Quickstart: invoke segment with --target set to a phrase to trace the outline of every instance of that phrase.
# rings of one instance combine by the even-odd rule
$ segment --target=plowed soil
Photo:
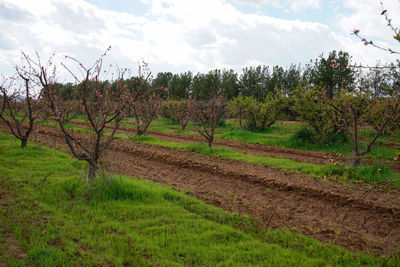
[[[300,162],[305,162],[322,165],[328,162],[329,158],[334,158],[338,161],[342,160],[337,155],[330,153],[311,151],[283,148],[272,146],[268,146],[260,144],[247,143],[238,141],[221,139],[214,139],[213,146],[220,146],[227,147],[239,152],[251,154],[257,156],[262,156],[280,158],[288,158]],[[160,139],[167,141],[180,143],[203,142],[206,141],[201,135],[187,135],[175,133],[158,131],[147,131],[148,134]],[[135,134],[137,130],[127,127],[121,127],[120,132]],[[77,125],[85,126],[89,125],[86,122],[76,121],[71,122]]]
[[[281,171],[267,166],[205,156],[188,152],[126,142],[119,139],[113,143],[103,159],[105,168],[115,173],[121,173],[161,183],[191,194],[206,202],[230,211],[249,214],[270,228],[291,228],[323,242],[332,242],[355,251],[373,252],[379,254],[400,254],[400,195],[398,191],[391,192],[360,185],[355,189],[311,178],[304,175]],[[38,126],[31,139],[49,145],[64,144],[64,138],[60,132],[52,127]],[[313,152],[306,151],[300,156],[317,162],[319,152]],[[247,144],[249,152],[253,148],[263,151],[260,145]],[[294,149],[291,157],[295,158],[300,157]],[[290,157],[290,150],[279,152]],[[264,153],[272,153],[266,147]],[[2,125],[1,130],[6,131]],[[230,140],[217,140],[223,142]],[[320,162],[326,162],[325,158]]]

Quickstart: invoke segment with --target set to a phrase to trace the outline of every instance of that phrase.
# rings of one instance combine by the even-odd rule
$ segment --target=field
[[[249,132],[237,129],[236,121],[229,121],[218,128],[214,148],[208,148],[191,124],[185,131],[178,130],[179,126],[165,119],[157,119],[146,136],[136,136],[135,131],[126,120],[118,132],[119,139],[112,143],[102,162],[104,179],[98,179],[93,185],[85,186],[83,179],[86,166],[68,156],[64,138],[52,121],[42,122],[36,127],[31,139],[33,143],[25,150],[19,149],[17,141],[7,134],[1,133],[0,193],[2,230],[0,263],[47,266],[62,265],[224,265],[291,265],[314,266],[337,265],[398,265],[400,249],[400,225],[399,186],[394,181],[399,178],[400,165],[392,159],[399,152],[400,135],[383,136],[376,147],[358,168],[350,169],[344,165],[350,151],[346,145],[299,142],[293,136],[304,124],[293,122],[278,122],[267,132]],[[86,131],[87,122],[77,117],[67,126],[78,132]],[[1,124],[1,132],[8,132],[5,125]],[[371,130],[364,128],[365,139]],[[339,164],[333,165],[329,159],[333,159]]]

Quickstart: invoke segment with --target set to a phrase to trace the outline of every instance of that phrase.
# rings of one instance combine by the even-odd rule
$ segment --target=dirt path
[[[357,189],[347,189],[342,186],[329,183],[298,174],[282,172],[264,165],[258,165],[230,160],[213,158],[188,152],[145,145],[136,145],[119,141],[113,143],[110,150],[104,158],[105,165],[109,170],[162,183],[191,194],[209,203],[230,211],[248,214],[261,221],[269,227],[278,228],[286,227],[296,229],[307,235],[323,242],[331,241],[352,250],[359,251],[371,251],[381,254],[392,254],[400,252],[400,194],[384,192],[373,190],[366,192],[369,188],[361,186]],[[64,138],[55,128],[40,126],[33,136],[38,141],[53,144],[64,144]]]

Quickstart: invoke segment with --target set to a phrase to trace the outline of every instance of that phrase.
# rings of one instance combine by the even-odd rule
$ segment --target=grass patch
[[[350,167],[340,164],[336,166],[331,164],[321,165],[296,161],[284,158],[276,158],[253,155],[235,151],[229,148],[223,147],[209,147],[204,143],[179,143],[162,140],[151,136],[130,136],[131,140],[137,141],[146,144],[154,145],[174,149],[180,149],[211,156],[259,164],[263,164],[283,170],[306,174],[312,176],[322,178],[326,176],[335,177],[343,181],[349,180],[356,181],[360,180],[364,182],[371,183],[381,182],[389,180],[395,180],[400,174],[392,171],[383,165],[361,165],[357,167]]]
[[[339,153],[345,155],[350,155],[352,151],[351,146],[348,142],[344,142],[343,138],[339,134],[331,137],[323,143],[319,142],[313,137],[313,130],[304,130],[304,128],[300,128],[295,134],[284,134],[289,139],[281,139],[265,138],[264,136],[270,134],[252,132],[239,129],[232,130],[224,133],[215,135],[216,138],[234,140],[244,142],[261,144],[286,148],[291,148],[303,150],[318,151],[333,153]],[[372,151],[365,157],[374,158],[378,158],[393,159],[399,152],[398,150],[390,147],[373,146]],[[361,149],[365,148],[367,144],[366,140],[359,143]],[[284,136],[279,134],[275,136]]]
[[[249,217],[230,213],[205,204],[193,198],[153,183],[124,177],[100,177],[88,186],[81,174],[85,165],[63,153],[30,144],[24,151],[14,145],[11,136],[0,133],[0,189],[4,195],[2,201],[8,200],[11,204],[6,210],[2,209],[0,215],[1,225],[16,237],[29,256],[17,262],[9,262],[0,252],[0,260],[11,264],[46,266],[108,265],[119,266],[127,265],[134,266],[181,266],[186,265],[205,266],[248,266],[253,265],[276,266],[375,266],[379,265],[394,266],[398,259],[375,257],[371,255],[353,253],[341,248],[327,244],[322,244],[304,236],[287,231],[269,230],[261,228]],[[45,181],[42,175],[52,173]]]

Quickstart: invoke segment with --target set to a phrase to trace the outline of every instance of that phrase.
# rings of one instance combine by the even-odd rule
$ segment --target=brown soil
[[[220,146],[227,147],[239,152],[251,154],[257,156],[262,156],[278,158],[288,158],[300,162],[305,162],[322,165],[323,164],[327,164],[330,158],[334,158],[337,162],[343,160],[335,154],[322,152],[300,150],[294,149],[283,148],[272,146],[242,142],[238,141],[221,139],[214,139],[213,146],[219,147]],[[163,140],[168,141],[182,143],[201,142],[205,142],[205,139],[199,135],[188,135],[168,132],[156,131],[147,131],[147,134],[151,135]],[[121,127],[119,132],[135,134],[136,133],[135,129],[128,127]],[[76,125],[85,126],[89,125],[85,122],[77,121],[70,121]]]
[[[307,151],[294,149],[282,148],[278,147],[259,144],[247,143],[238,141],[221,139],[214,139],[213,145],[217,147],[220,146],[227,147],[239,152],[251,154],[257,156],[262,156],[280,158],[287,158],[301,162],[307,162],[317,164],[326,164],[331,156],[335,159],[336,155],[328,153],[321,152]],[[179,142],[183,143],[198,142],[204,142],[205,139],[203,137],[194,135],[185,135],[174,133],[165,132],[157,131],[149,131],[149,134],[158,138],[168,141]]]
[[[171,186],[176,189],[188,192],[206,202],[233,212],[246,213],[263,222],[267,227],[278,228],[292,228],[323,242],[332,242],[355,251],[372,251],[379,254],[392,254],[400,252],[400,195],[398,191],[392,193],[360,185],[352,189],[294,173],[280,171],[267,166],[217,158],[181,151],[152,146],[127,143],[120,140],[113,143],[104,158],[104,163],[108,170],[150,180]],[[64,143],[64,139],[60,132],[51,127],[38,126],[32,139],[52,145]]]

